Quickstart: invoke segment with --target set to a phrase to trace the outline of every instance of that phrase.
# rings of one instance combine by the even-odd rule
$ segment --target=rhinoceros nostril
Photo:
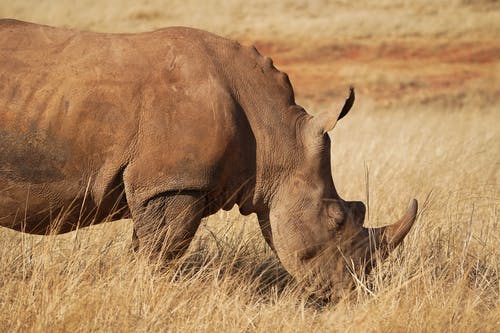
[[[349,210],[355,215],[357,215],[364,214],[366,210],[365,206],[362,202],[358,201],[353,201],[348,203]]]
[[[352,218],[358,225],[362,226],[363,224],[366,211],[366,207],[363,202],[357,201],[352,201],[354,202],[349,202],[349,206],[350,214]]]

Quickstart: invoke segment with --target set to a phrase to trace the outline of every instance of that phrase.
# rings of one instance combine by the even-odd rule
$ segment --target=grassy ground
[[[262,52],[273,57],[278,67],[288,72],[297,92],[297,101],[312,113],[340,105],[349,84],[354,82],[358,93],[355,107],[331,134],[334,182],[344,199],[369,199],[368,225],[382,225],[395,222],[410,198],[417,197],[424,205],[414,228],[401,248],[340,303],[319,308],[309,304],[263,241],[254,216],[242,217],[236,211],[220,212],[204,221],[188,254],[162,274],[152,272],[150,266],[130,252],[131,221],[119,221],[60,236],[32,236],[0,229],[0,328],[4,331],[297,331],[433,331],[497,331],[500,326],[500,229],[499,225],[500,197],[500,48],[500,4],[496,1],[452,1],[441,4],[423,0],[411,2],[381,1],[376,5],[367,2],[329,1],[253,3],[234,0],[222,5],[211,1],[106,1],[87,0],[70,7],[67,2],[49,1],[0,2],[0,15],[55,25],[102,31],[138,31],[178,24],[200,27],[257,45]]]

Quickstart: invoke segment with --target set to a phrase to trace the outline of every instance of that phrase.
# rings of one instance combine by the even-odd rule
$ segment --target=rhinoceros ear
[[[354,88],[350,86],[350,91],[349,96],[346,100],[344,105],[339,113],[331,112],[323,113],[318,115],[313,118],[315,124],[318,128],[320,133],[325,133],[333,130],[338,120],[342,119],[349,111],[353,105],[355,98]]]

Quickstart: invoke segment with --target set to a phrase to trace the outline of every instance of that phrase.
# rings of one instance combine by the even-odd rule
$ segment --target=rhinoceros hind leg
[[[133,247],[153,260],[158,260],[163,263],[183,255],[187,249],[200,223],[205,206],[205,201],[203,196],[197,192],[191,191],[184,192],[168,193],[149,200],[145,207],[132,212],[134,223]]]

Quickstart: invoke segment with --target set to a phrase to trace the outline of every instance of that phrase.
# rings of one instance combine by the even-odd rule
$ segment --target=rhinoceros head
[[[387,227],[379,228],[367,228],[363,226],[365,215],[365,205],[358,201],[347,202],[340,198],[334,186],[331,174],[330,153],[330,140],[327,132],[332,130],[338,120],[347,114],[354,101],[354,92],[351,88],[350,94],[340,114],[311,116],[305,118],[298,131],[300,146],[294,167],[289,170],[289,176],[282,183],[277,191],[269,212],[269,218],[272,231],[273,245],[284,267],[297,279],[312,284],[317,288],[334,292],[348,288],[353,285],[353,273],[368,272],[373,266],[376,257],[383,258],[401,242],[410,229],[415,219],[417,211],[417,201],[412,200],[407,211],[399,221]]]

